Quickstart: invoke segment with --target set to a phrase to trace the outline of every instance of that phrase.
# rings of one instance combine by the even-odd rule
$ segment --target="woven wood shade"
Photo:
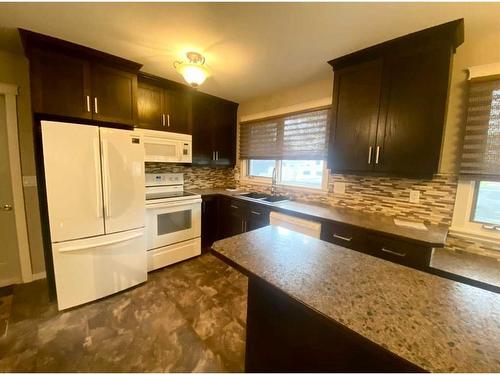
[[[242,123],[240,127],[240,159],[248,159],[281,160],[285,159],[306,160],[320,160],[326,158],[329,117],[329,108],[314,111],[276,117],[266,120],[261,120]]]
[[[487,179],[489,178],[497,180],[500,176],[500,79],[483,81],[470,81],[467,118],[460,170],[460,175],[478,178]]]

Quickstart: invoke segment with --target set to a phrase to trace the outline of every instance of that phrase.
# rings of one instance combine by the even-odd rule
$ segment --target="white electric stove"
[[[145,195],[146,213],[146,231],[148,262],[148,272],[201,254],[201,196],[196,194],[184,191],[184,181],[182,173],[163,173],[161,174],[146,174],[146,191]]]

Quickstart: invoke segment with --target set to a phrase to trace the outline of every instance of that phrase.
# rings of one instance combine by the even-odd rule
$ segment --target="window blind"
[[[497,180],[500,176],[500,79],[483,81],[470,81],[467,118],[463,146],[460,173],[463,176],[486,179],[491,178]]]
[[[266,120],[260,120],[241,123],[240,128],[240,159],[248,159],[281,160],[285,159],[306,160],[318,160],[325,159],[327,154],[327,148],[329,117],[329,109],[321,109],[301,113],[281,116]]]

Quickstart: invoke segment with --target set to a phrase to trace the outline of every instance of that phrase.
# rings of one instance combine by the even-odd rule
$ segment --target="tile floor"
[[[4,335],[0,331],[0,372],[133,372],[241,372],[244,368],[247,278],[210,254],[205,255],[150,273],[148,282],[125,292],[64,312],[58,312],[55,304],[48,301],[45,280],[13,287],[12,293],[0,297],[0,324],[5,318],[7,329]]]

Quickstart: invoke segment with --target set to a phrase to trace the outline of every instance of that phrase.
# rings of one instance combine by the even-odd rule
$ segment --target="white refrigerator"
[[[140,136],[133,131],[70,123],[41,121],[42,139],[47,201],[56,289],[59,310],[68,308],[101,298],[143,282],[147,280],[147,267],[144,225],[145,221],[144,150]]]

